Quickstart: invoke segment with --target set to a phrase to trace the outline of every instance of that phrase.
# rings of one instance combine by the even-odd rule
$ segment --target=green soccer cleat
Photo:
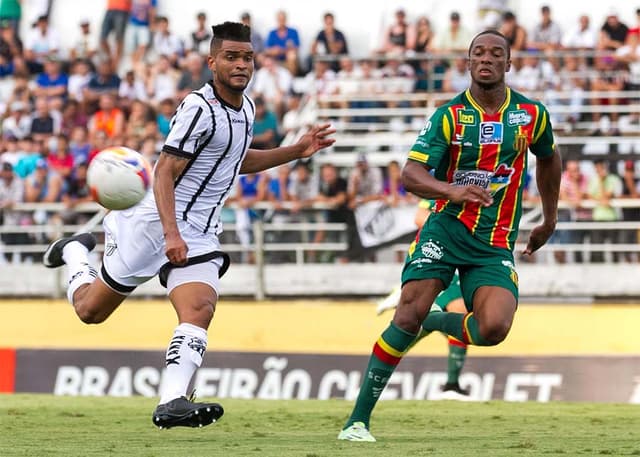
[[[363,422],[356,422],[351,425],[340,432],[337,438],[338,440],[342,440],[358,442],[376,442],[376,440],[366,427]]]

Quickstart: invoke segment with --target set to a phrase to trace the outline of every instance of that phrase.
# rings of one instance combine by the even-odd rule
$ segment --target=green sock
[[[375,405],[395,368],[411,343],[415,340],[416,336],[401,329],[392,322],[381,335],[375,344],[367,367],[364,373],[359,393],[352,413],[345,425],[345,429],[356,422],[363,422],[369,429],[370,416]]]
[[[467,349],[467,345],[461,341],[458,340],[453,337],[449,336],[449,350],[448,357],[447,380],[447,384],[458,384],[459,377],[463,367],[466,357]]]
[[[473,313],[466,314],[446,312],[436,312],[428,314],[422,325],[426,331],[441,331],[467,344],[482,346],[492,346],[496,344],[486,340],[480,335],[478,323]]]
[[[423,328],[421,327],[418,334],[416,336],[409,346],[405,352],[407,352],[412,348],[422,339],[427,336],[431,334],[432,332],[427,331]]]

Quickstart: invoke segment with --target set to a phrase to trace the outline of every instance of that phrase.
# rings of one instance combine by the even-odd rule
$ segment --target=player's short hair
[[[503,39],[505,43],[507,52],[507,59],[510,59],[510,54],[511,50],[510,48],[510,44],[507,38],[503,34],[496,30],[491,29],[487,29],[475,35],[471,42],[468,51],[469,58],[471,55],[471,51],[476,40],[480,37],[484,35],[492,35],[497,36]]]
[[[224,23],[212,26],[213,35],[211,40],[210,49],[211,56],[220,48],[223,40],[227,40],[241,42],[251,42],[251,28],[241,23],[226,21]]]

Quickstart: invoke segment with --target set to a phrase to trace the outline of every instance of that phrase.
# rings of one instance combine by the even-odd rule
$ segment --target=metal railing
[[[223,249],[230,253],[254,253],[264,259],[266,254],[277,252],[292,253],[295,259],[294,263],[301,265],[306,262],[305,254],[319,251],[339,253],[348,250],[347,241],[337,236],[338,241],[328,241],[314,242],[309,234],[319,231],[333,233],[340,235],[346,233],[347,225],[343,223],[311,222],[270,222],[258,221],[252,225],[253,242],[241,243],[237,241],[224,242]],[[40,235],[40,241],[34,241],[27,244],[3,244],[0,252],[7,253],[36,254],[44,252],[50,239],[82,231],[90,231],[100,234],[103,230],[100,223],[107,212],[96,203],[85,203],[77,206],[76,210],[91,216],[86,223],[67,225],[56,222],[39,225],[0,225],[0,234],[17,234]],[[606,222],[581,221],[577,222],[558,222],[556,231],[590,232],[596,230],[623,231],[640,231],[640,221],[624,221]],[[632,244],[607,243],[576,244],[549,244],[543,249],[574,251],[578,250],[612,252],[640,252],[640,245]],[[520,226],[520,232],[525,233],[533,228],[540,219],[542,214],[540,205],[525,202],[523,215]],[[14,206],[13,211],[30,212],[37,210],[55,213],[69,208],[61,203],[22,203]],[[610,205],[615,208],[640,208],[640,199],[627,199],[620,198],[611,200]],[[260,210],[276,209],[271,202],[259,202],[252,208]],[[327,209],[326,204],[318,203],[305,210],[311,214]],[[233,223],[223,223],[224,232],[231,234],[240,229]],[[593,209],[599,202],[592,200],[583,200],[580,207],[586,209]],[[294,242],[278,238],[285,233],[299,234]],[[571,205],[565,202],[559,202],[559,209],[572,209]],[[285,202],[279,205],[279,209],[291,208],[291,203]],[[97,249],[100,253],[103,246],[99,245]]]

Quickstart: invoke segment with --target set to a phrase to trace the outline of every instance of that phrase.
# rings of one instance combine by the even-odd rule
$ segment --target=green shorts
[[[452,216],[441,213],[435,213],[430,216],[414,242],[410,246],[402,274],[402,284],[414,280],[438,278],[446,285],[451,284],[456,268],[460,275],[460,285],[466,308],[471,310],[475,291],[482,286],[498,286],[510,291],[518,301],[518,278],[515,268],[513,254],[510,250],[491,246],[475,238],[462,223]]]

